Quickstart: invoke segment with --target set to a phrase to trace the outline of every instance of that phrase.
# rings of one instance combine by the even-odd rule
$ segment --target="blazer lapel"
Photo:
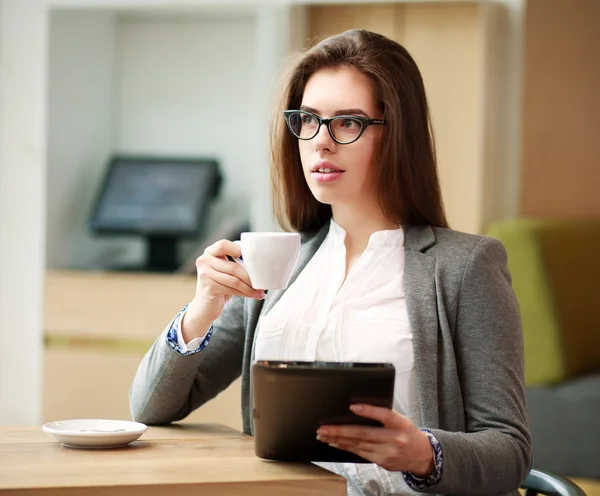
[[[405,266],[404,281],[407,310],[413,334],[413,344],[417,387],[422,425],[434,428],[439,425],[437,387],[437,379],[438,315],[436,285],[436,258],[423,253],[425,249],[435,244],[435,237],[431,226],[408,227],[405,232]]]

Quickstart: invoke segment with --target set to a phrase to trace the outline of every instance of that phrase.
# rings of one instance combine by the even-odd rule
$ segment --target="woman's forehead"
[[[362,109],[368,116],[377,111],[377,104],[374,85],[370,79],[353,68],[347,67],[319,69],[307,80],[302,101],[302,107],[309,108],[322,116],[339,115],[345,110],[352,109]]]

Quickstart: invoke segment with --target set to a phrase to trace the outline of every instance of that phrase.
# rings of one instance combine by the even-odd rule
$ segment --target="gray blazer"
[[[523,344],[519,308],[511,286],[506,252],[500,241],[493,238],[466,234],[446,229],[425,226],[407,228],[405,232],[405,296],[413,337],[417,385],[422,426],[430,429],[441,443],[444,452],[442,481],[425,492],[441,494],[514,494],[531,467],[530,435],[527,427],[524,382]],[[250,383],[250,370],[259,315],[266,313],[281,297],[284,291],[273,291],[262,301],[233,297],[220,318],[214,322],[214,332],[210,344],[200,353],[182,357],[166,343],[166,329],[145,356],[134,379],[130,395],[131,410],[134,419],[149,424],[162,424],[181,419],[228,387],[235,379],[242,375],[242,406],[244,433],[252,434]],[[300,258],[292,278],[292,283],[317,250],[328,232],[328,225],[318,233],[303,234]]]

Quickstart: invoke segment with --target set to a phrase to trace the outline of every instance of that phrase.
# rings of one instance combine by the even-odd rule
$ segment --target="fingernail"
[[[317,441],[323,441],[323,437],[321,435],[317,435],[316,437]]]
[[[351,411],[356,412],[361,412],[363,409],[362,405],[351,405],[350,408]]]
[[[339,445],[334,443],[329,443],[328,445],[334,448],[338,449],[339,447]]]
[[[258,298],[262,300],[266,298],[266,293],[263,291],[259,291],[258,294]]]
[[[317,434],[325,436],[329,434],[329,432],[325,429],[320,428],[317,430]]]

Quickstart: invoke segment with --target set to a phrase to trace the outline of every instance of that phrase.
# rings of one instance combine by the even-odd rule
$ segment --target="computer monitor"
[[[138,269],[150,271],[175,271],[179,264],[177,254],[177,241],[181,238],[197,236],[200,232],[210,203],[219,193],[222,177],[218,163],[215,159],[192,158],[137,157],[119,155],[111,158],[89,221],[90,230],[97,234],[122,235],[135,235],[145,237],[147,244],[147,259]]]

